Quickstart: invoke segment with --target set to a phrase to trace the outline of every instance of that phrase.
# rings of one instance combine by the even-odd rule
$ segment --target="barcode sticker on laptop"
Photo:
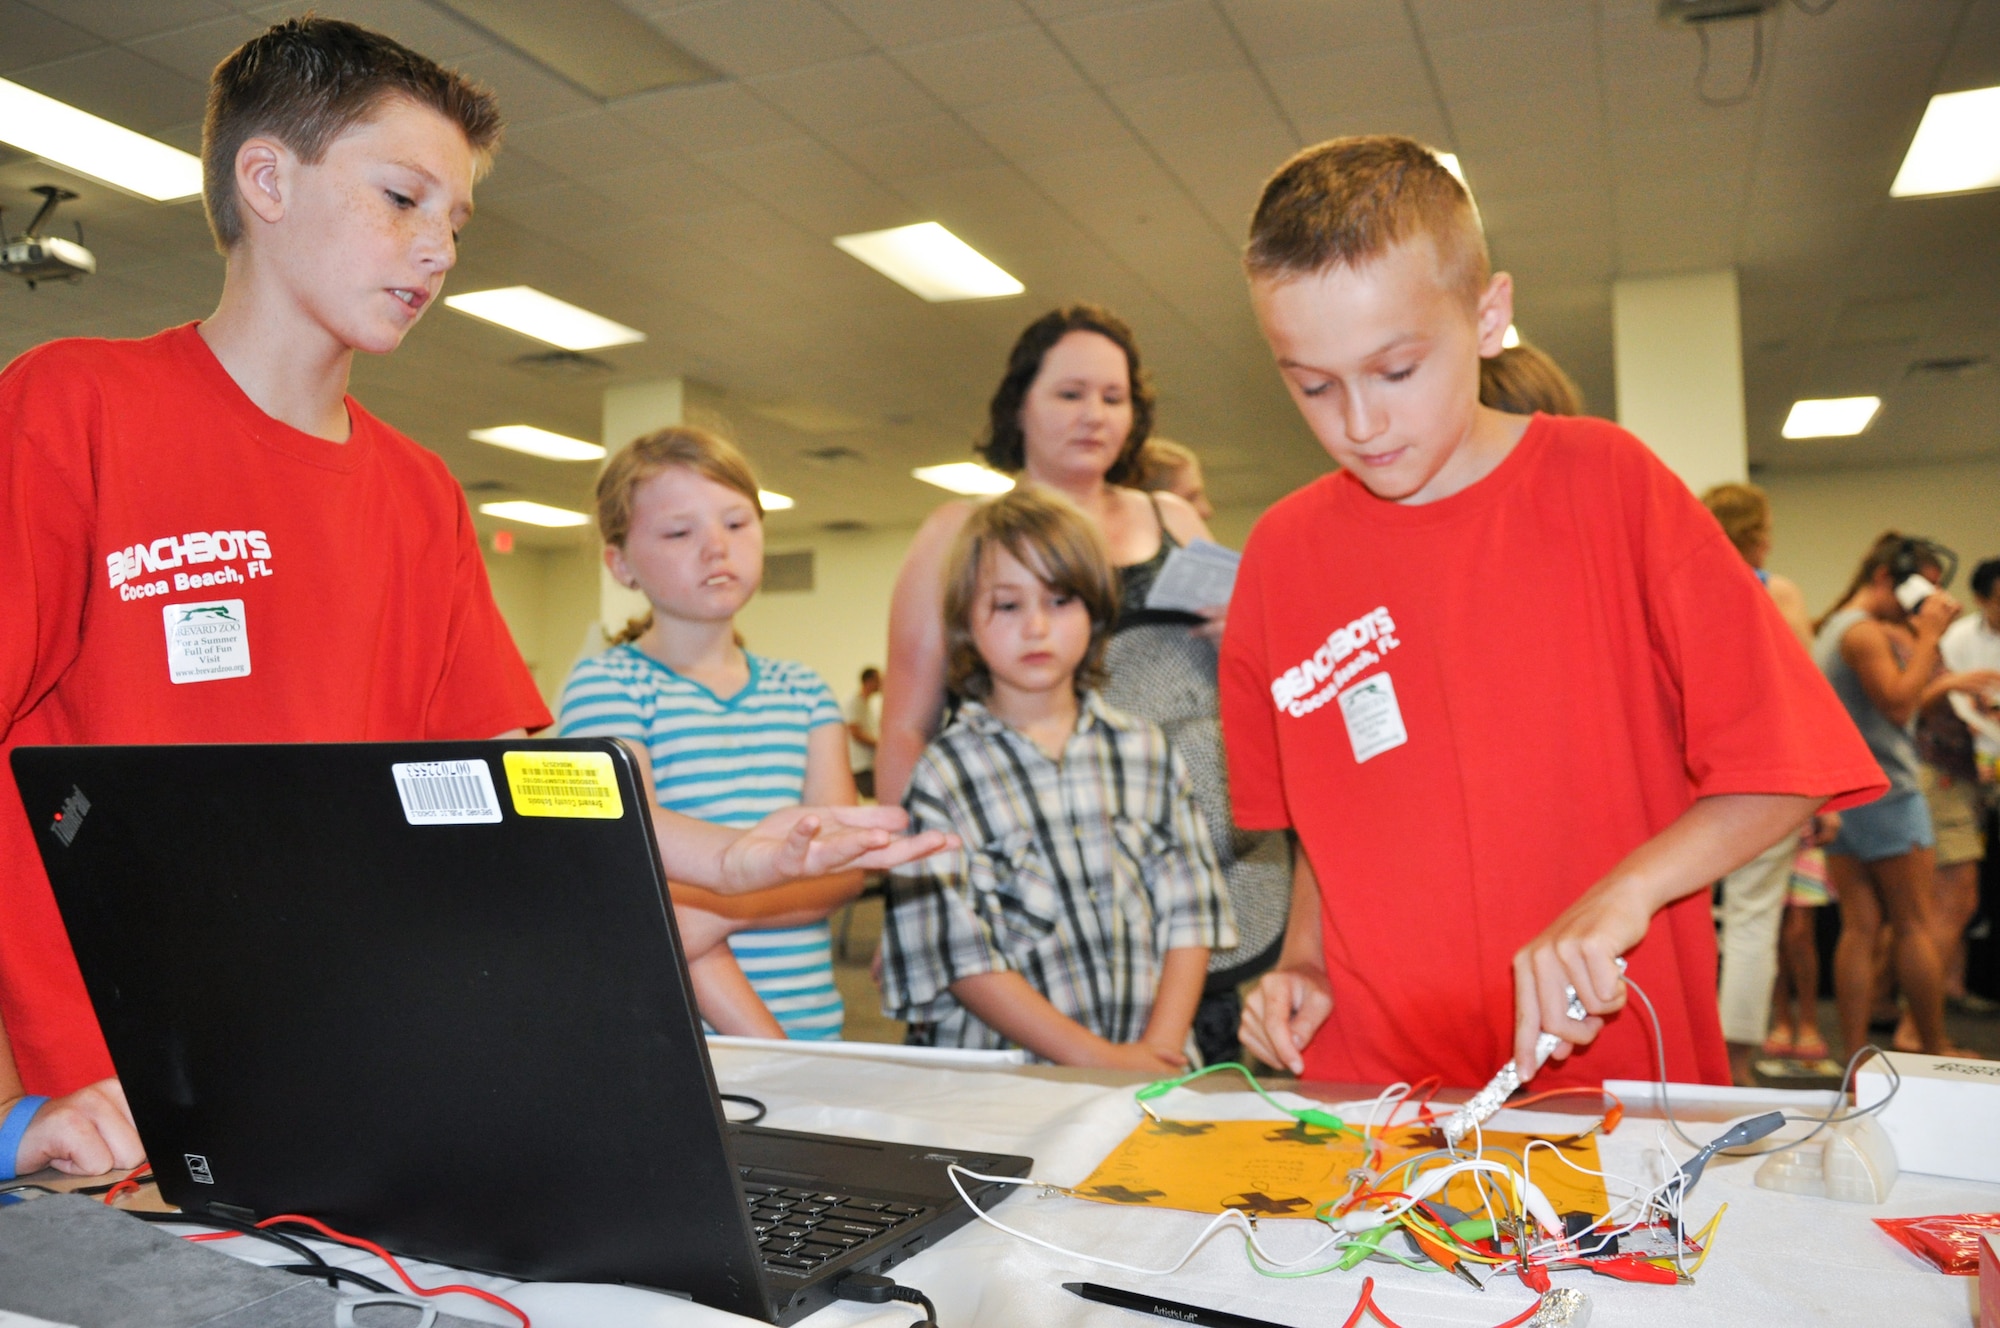
[[[440,825],[501,822],[502,816],[489,766],[485,760],[392,763],[392,770],[406,817],[411,825]]]

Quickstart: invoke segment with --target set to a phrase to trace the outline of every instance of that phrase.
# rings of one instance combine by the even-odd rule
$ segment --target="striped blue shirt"
[[[750,677],[742,691],[725,699],[627,643],[576,664],[559,703],[558,731],[561,736],[609,736],[642,741],[649,752],[660,807],[724,825],[749,826],[771,812],[803,802],[809,731],[830,724],[845,725],[833,692],[816,672],[800,664],[746,653]],[[830,929],[823,923],[739,932],[728,941],[749,981],[791,1039],[828,1039],[840,1036],[844,1010],[832,973]]]

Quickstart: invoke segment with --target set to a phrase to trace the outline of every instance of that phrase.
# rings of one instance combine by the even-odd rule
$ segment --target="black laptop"
[[[11,765],[86,983],[164,1196],[184,1210],[250,1220],[293,1211],[420,1258],[525,1279],[631,1283],[685,1294],[718,1308],[786,1325],[828,1303],[841,1276],[889,1268],[973,1218],[945,1174],[951,1161],[988,1174],[1026,1175],[1030,1158],[731,1125],[724,1117],[672,916],[642,783],[621,743],[583,739],[453,743],[21,748]],[[988,1206],[1007,1187],[966,1184]]]

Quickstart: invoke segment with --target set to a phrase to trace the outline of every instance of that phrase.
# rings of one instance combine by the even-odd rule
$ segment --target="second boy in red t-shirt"
[[[1440,1074],[1449,1086],[1479,1086],[1511,1055],[1528,1067],[1539,1030],[1562,1036],[1557,1084],[1654,1075],[1648,1030],[1623,1007],[1617,957],[1658,1004],[1670,1077],[1728,1082],[1714,994],[1716,959],[1704,888],[1832,801],[1835,806],[1876,796],[1882,780],[1836,701],[1704,508],[1635,438],[1602,420],[1509,417],[1478,405],[1479,358],[1496,353],[1511,318],[1511,279],[1492,273],[1470,197],[1426,148],[1405,138],[1338,139],[1295,156],[1266,186],[1247,249],[1254,304],[1289,390],[1340,470],[1281,501],[1257,524],[1242,565],[1223,652],[1223,710],[1237,823],[1252,829],[1295,828],[1304,847],[1284,955],[1246,1004],[1243,1039],[1262,1058],[1314,1079],[1378,1082]],[[1590,1017],[1567,1018],[1564,985],[1575,986]]]

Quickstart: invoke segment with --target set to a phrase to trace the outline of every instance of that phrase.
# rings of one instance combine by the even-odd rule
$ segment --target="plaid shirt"
[[[1237,941],[1225,883],[1183,765],[1156,724],[1121,714],[1087,693],[1060,764],[977,702],[967,701],[919,760],[904,801],[914,830],[937,828],[958,834],[965,847],[897,868],[892,875],[883,944],[884,1013],[912,1024],[912,1041],[989,1050],[1013,1045],[957,1002],[948,989],[958,979],[994,971],[1017,971],[1061,1012],[1111,1042],[1133,1042],[1143,1034],[1160,980],[1163,955],[1172,949],[1229,947]]]

